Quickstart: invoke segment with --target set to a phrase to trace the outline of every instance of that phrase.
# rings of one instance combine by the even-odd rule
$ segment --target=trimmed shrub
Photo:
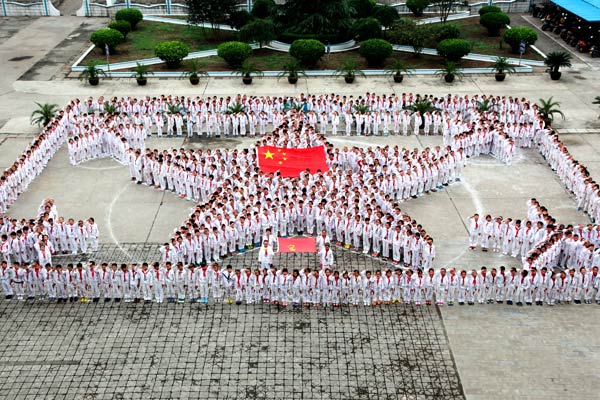
[[[228,15],[228,23],[231,27],[239,30],[245,25],[252,20],[252,15],[248,11],[244,10],[237,10]]]
[[[480,8],[478,12],[480,16],[482,16],[487,13],[491,13],[502,12],[502,10],[500,7],[494,6],[484,6]]]
[[[507,14],[500,12],[490,12],[482,15],[480,19],[480,24],[485,27],[488,31],[489,36],[498,36],[501,29],[510,23],[510,19]]]
[[[325,45],[321,42],[317,40],[311,39],[301,39],[295,41],[291,44],[289,52],[292,57],[296,59],[305,66],[314,66],[321,58],[325,53]]]
[[[257,18],[262,19],[269,17],[276,6],[275,2],[272,0],[256,0],[253,4],[251,12],[251,15]]]
[[[132,8],[126,8],[118,11],[115,15],[115,20],[119,21],[123,20],[129,22],[131,25],[132,30],[135,30],[138,23],[143,20],[143,15],[138,9]]]
[[[114,21],[107,25],[108,28],[116,30],[122,33],[125,38],[127,35],[131,30],[131,24],[127,21],[121,20],[119,21]]]
[[[532,29],[527,27],[512,27],[514,28],[508,29],[504,32],[503,37],[504,42],[511,46],[512,53],[518,54],[521,41],[525,42],[526,45],[532,45],[536,42],[538,37],[536,32]]]
[[[259,45],[262,49],[262,45],[273,40],[276,38],[275,27],[273,23],[269,20],[258,19],[253,21],[252,21],[242,27],[242,28],[239,32],[239,37],[241,41],[248,42],[259,42]]]
[[[443,24],[431,24],[430,26],[431,38],[436,44],[446,39],[455,39],[459,38],[461,33],[458,25],[453,23],[445,23]]]
[[[389,28],[393,25],[395,21],[399,19],[399,14],[395,8],[388,5],[377,5],[375,9],[373,16],[380,22],[382,26]]]
[[[363,42],[360,47],[359,51],[360,55],[364,57],[367,61],[369,65],[373,67],[380,66],[384,63],[386,59],[392,55],[393,51],[392,45],[388,42],[382,39],[370,39]]]
[[[423,15],[423,12],[426,7],[429,6],[430,2],[429,0],[407,0],[406,3],[406,7],[412,12],[414,16],[418,17]]]
[[[464,39],[445,39],[438,44],[437,49],[438,54],[444,58],[449,61],[458,62],[462,57],[470,52],[472,48],[472,46],[470,42]]]
[[[361,41],[376,38],[380,38],[382,35],[382,27],[380,23],[377,19],[373,18],[363,18],[355,21],[351,27],[351,31],[354,38]]]
[[[158,44],[155,48],[155,55],[166,63],[167,67],[172,69],[176,68],[180,66],[182,60],[188,55],[190,50],[188,45],[184,43],[177,41],[167,41]]]
[[[114,29],[107,28],[103,28],[96,31],[91,35],[90,40],[93,44],[102,50],[103,54],[105,53],[105,45],[108,45],[110,51],[114,53],[116,46],[124,42],[125,38],[122,33]]]
[[[231,41],[220,44],[217,49],[217,55],[225,60],[230,66],[234,68],[238,68],[242,63],[244,61],[252,55],[252,48],[246,43],[234,41]]]

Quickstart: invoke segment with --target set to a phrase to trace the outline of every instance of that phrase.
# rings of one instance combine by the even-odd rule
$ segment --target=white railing
[[[60,16],[60,11],[54,7],[50,0],[42,0],[37,2],[27,3],[22,3],[14,1],[0,0],[0,16],[6,17],[11,16]]]

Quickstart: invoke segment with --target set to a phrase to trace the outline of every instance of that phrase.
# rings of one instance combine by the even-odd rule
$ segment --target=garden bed
[[[138,24],[138,28],[127,35],[126,42],[119,45],[116,53],[110,55],[110,63],[114,63],[128,61],[151,58],[155,57],[154,50],[157,44],[166,41],[178,40],[187,44],[190,48],[191,52],[216,49],[221,42],[232,40],[236,32],[218,30],[214,31],[200,27],[147,21],[143,21]],[[84,59],[81,64],[85,65],[91,61],[95,61],[105,65],[107,59],[102,53],[102,49],[94,48]]]
[[[482,54],[518,58],[519,55],[512,53],[509,45],[503,42],[502,37],[503,29],[500,36],[494,37],[489,36],[486,28],[479,24],[479,17],[473,17],[464,19],[449,21],[448,23],[456,24],[459,28],[461,33],[461,38],[469,40],[472,45],[472,52]],[[523,56],[523,58],[534,60],[543,61],[543,57],[529,48]]]
[[[376,68],[369,67],[364,58],[359,54],[358,49],[341,53],[334,53],[324,57],[313,70],[319,70],[323,69],[334,70],[341,68],[343,63],[349,59],[353,59],[357,64],[360,69],[384,69],[389,68],[395,59],[400,59],[404,62],[412,69],[437,69],[441,67],[442,63],[442,58],[438,56],[421,55],[417,57],[410,53],[394,52],[393,56],[389,58],[383,66]],[[292,58],[286,53],[267,49],[258,49],[253,51],[253,55],[249,59],[257,68],[263,71],[277,71],[282,70],[283,65]],[[202,69],[206,71],[231,71],[231,67],[223,60],[216,56],[198,59],[202,65]],[[180,68],[174,70],[167,68],[165,64],[158,64],[149,66],[150,71],[186,71],[186,66],[185,61]],[[463,60],[460,65],[465,68],[484,67],[488,67],[489,63],[477,61]]]

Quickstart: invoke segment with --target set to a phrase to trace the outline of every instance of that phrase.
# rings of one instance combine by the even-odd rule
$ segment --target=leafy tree
[[[275,39],[276,38],[275,25],[270,20],[264,19],[259,19],[252,21],[243,26],[239,33],[239,36],[242,41],[250,43],[253,42],[258,42],[260,49],[265,44]]]
[[[363,18],[355,21],[351,28],[352,34],[357,40],[365,40],[375,38],[380,38],[382,34],[382,28],[380,22],[376,19],[371,17],[369,18]]]
[[[347,33],[352,23],[350,11],[350,7],[347,0],[288,0],[282,7],[282,11],[280,21],[285,30],[294,33],[321,35],[329,34],[342,35]]]
[[[270,17],[273,10],[277,7],[276,3],[272,0],[256,0],[253,5],[251,12],[252,16],[260,19],[264,19]]]
[[[373,15],[376,4],[375,0],[349,0],[349,5],[352,11],[352,16],[356,18],[365,18]]]
[[[245,25],[252,20],[252,15],[248,11],[244,10],[237,10],[228,15],[228,23],[231,27],[239,30]]]
[[[429,6],[430,2],[429,0],[407,0],[406,3],[406,7],[412,12],[414,16],[418,17],[423,15],[423,12],[425,8]]]
[[[407,40],[408,40],[406,44],[413,47],[413,51],[415,56],[419,56],[422,52],[427,42],[431,37],[431,30],[430,25],[416,25],[412,30],[408,32]]]
[[[31,113],[31,124],[36,124],[39,126],[46,126],[51,120],[54,116],[59,110],[58,104],[53,104],[47,103],[41,104],[36,102],[34,103],[39,107]]]
[[[380,22],[382,26],[389,29],[400,16],[395,8],[388,5],[379,5],[375,7],[373,16]]]
[[[213,30],[217,29],[217,24],[225,22],[226,17],[224,16],[231,15],[237,8],[237,0],[220,0],[216,1],[212,0],[185,0],[188,7],[188,22],[194,24],[202,23],[206,22],[211,24]]]
[[[450,13],[458,6],[467,4],[468,2],[464,0],[432,0],[431,5],[437,10],[440,15],[440,19],[442,23],[445,23]]]

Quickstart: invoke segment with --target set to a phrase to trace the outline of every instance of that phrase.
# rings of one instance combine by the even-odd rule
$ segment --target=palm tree
[[[182,111],[182,106],[181,106],[178,104],[173,104],[169,103],[168,105],[167,103],[167,112],[173,115]]]
[[[246,107],[240,103],[235,103],[231,105],[230,105],[225,113],[230,114],[246,113]]]
[[[115,104],[113,103],[104,102],[104,113],[111,115],[113,115],[117,113],[117,108]]]
[[[286,63],[282,67],[282,71],[278,75],[278,79],[283,76],[287,76],[288,82],[291,84],[296,84],[300,76],[306,77],[307,76],[300,63],[300,62],[295,59],[292,59]]]
[[[386,74],[393,76],[394,82],[397,83],[401,83],[403,80],[403,74],[411,74],[413,70],[407,68],[406,64],[400,59],[396,59],[388,70],[384,70]]]
[[[453,82],[455,78],[461,79],[464,75],[461,68],[460,68],[458,63],[451,61],[445,61],[444,65],[436,72],[437,75],[443,77],[446,82],[449,83]]]
[[[476,109],[481,113],[493,112],[497,112],[497,105],[493,103],[492,103],[490,99],[486,99],[483,101],[477,101]]]
[[[571,67],[572,54],[562,51],[554,51],[549,53],[548,53],[544,61],[545,65],[549,67],[550,76],[552,80],[559,80],[561,76],[561,71],[560,73],[559,68],[564,67]]]
[[[553,101],[553,97],[551,97],[546,100],[540,98],[538,106],[538,112],[542,117],[547,124],[552,122],[555,114],[559,115],[564,119],[566,118],[559,107],[560,103],[556,101]]]
[[[39,107],[31,113],[31,124],[36,124],[39,126],[45,126],[51,121],[54,116],[59,110],[59,106],[56,104],[45,103],[43,104],[36,102],[34,103]]]
[[[516,72],[515,68],[508,62],[506,57],[498,56],[500,57],[496,57],[495,62],[490,67],[496,70],[495,77],[496,81],[504,81],[505,77],[506,77],[506,73],[511,74]]]
[[[439,110],[438,108],[434,106],[432,102],[428,100],[419,100],[412,105],[406,108],[414,112],[418,112],[422,116],[427,112],[431,113]],[[423,118],[421,123],[420,128],[424,128],[424,120]]]
[[[357,63],[352,59],[348,59],[343,63],[342,67],[334,72],[334,76],[343,76],[346,83],[353,83],[356,77],[359,76],[366,77],[363,71],[359,69]]]
[[[362,104],[357,104],[353,106],[354,111],[357,113],[365,114],[370,111],[370,109],[368,105]]]

